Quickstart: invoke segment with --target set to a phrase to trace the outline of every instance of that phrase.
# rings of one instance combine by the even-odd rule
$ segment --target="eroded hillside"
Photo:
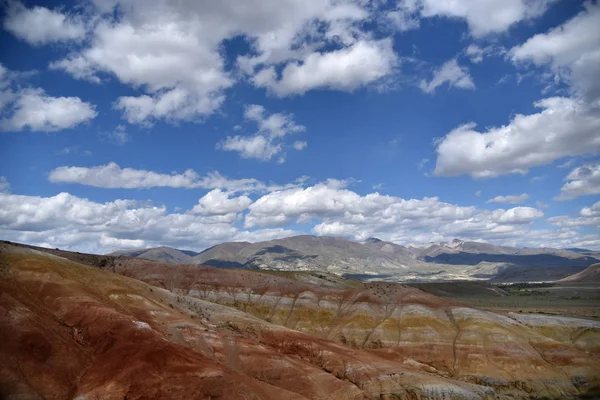
[[[3,397],[86,399],[102,398],[345,399],[378,398],[568,398],[598,393],[600,382],[599,344],[600,326],[596,322],[573,319],[565,322],[541,316],[523,320],[469,308],[403,285],[384,283],[361,285],[324,275],[284,273],[265,274],[256,272],[153,263],[141,260],[114,259],[109,266],[121,275],[26,247],[1,245],[1,305],[2,309],[0,349],[4,362],[0,369]],[[84,259],[95,266],[94,255]]]

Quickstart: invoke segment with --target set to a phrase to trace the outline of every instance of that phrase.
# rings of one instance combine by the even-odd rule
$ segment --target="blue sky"
[[[174,5],[164,1],[99,0],[75,3],[3,2],[0,48],[0,236],[6,239],[53,247],[99,252],[162,245],[198,250],[223,241],[243,240],[258,241],[301,233],[342,236],[357,241],[373,236],[403,244],[448,240],[456,237],[516,246],[585,247],[600,250],[600,5],[592,1],[540,0],[480,1],[408,0],[380,2],[313,0],[226,2],[182,1]]]

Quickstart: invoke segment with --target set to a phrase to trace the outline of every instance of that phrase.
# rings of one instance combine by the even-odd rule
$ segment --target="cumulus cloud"
[[[432,79],[428,82],[425,80],[421,80],[419,87],[423,92],[431,94],[435,92],[436,88],[446,83],[447,83],[450,88],[455,87],[466,89],[474,89],[475,86],[467,68],[459,66],[456,57],[446,62],[439,68],[434,71]]]
[[[390,41],[371,41],[364,22],[370,17],[367,6],[351,0],[330,0],[307,2],[300,0],[253,0],[249,2],[180,2],[116,0],[108,2],[95,1],[95,23],[89,34],[89,39],[81,49],[51,63],[51,68],[63,70],[77,78],[98,82],[114,76],[122,83],[142,90],[141,95],[120,97],[115,104],[128,122],[149,125],[160,119],[175,123],[180,120],[201,121],[219,109],[225,99],[225,91],[235,83],[237,76],[226,64],[222,47],[225,40],[243,36],[251,46],[250,53],[233,55],[237,60],[235,67],[249,76],[256,85],[267,87],[278,95],[302,93],[314,88],[349,90],[372,82],[391,72],[390,63],[395,57]],[[275,66],[283,68],[281,78],[268,79]]]
[[[304,178],[291,185],[285,185],[265,194],[259,194],[254,203],[248,195],[236,196],[224,189],[215,189],[203,196],[193,208],[184,213],[168,213],[165,206],[157,207],[148,202],[121,200],[99,203],[64,193],[49,197],[22,196],[5,193],[0,195],[0,234],[10,240],[89,251],[105,251],[125,247],[145,247],[163,245],[185,248],[200,249],[224,241],[244,240],[255,241],[287,236],[298,233],[284,227],[293,224],[306,225],[314,234],[340,236],[355,240],[362,240],[374,236],[399,243],[425,243],[457,237],[474,240],[492,241],[501,244],[527,246],[551,245],[563,247],[585,243],[589,246],[600,245],[599,235],[579,234],[579,227],[598,226],[600,203],[584,208],[576,219],[566,216],[548,219],[555,229],[534,229],[532,222],[541,220],[545,215],[541,210],[532,207],[486,210],[443,202],[439,198],[407,199],[375,193],[360,195],[348,189],[346,181],[330,180],[306,187]],[[238,228],[243,220],[245,229]]]
[[[97,113],[93,105],[83,101],[77,97],[57,97],[47,96],[43,89],[26,89],[20,90],[17,94],[9,117],[2,120],[0,124],[3,131],[20,131],[27,128],[33,131],[49,132],[72,128],[82,123],[88,122],[96,117]]]
[[[49,197],[28,196],[0,193],[0,202],[3,206],[0,210],[0,234],[6,239],[35,244],[82,251],[103,252],[124,248],[138,248],[162,245],[199,250],[224,241],[235,240],[249,240],[258,241],[293,235],[294,231],[282,229],[267,229],[255,231],[241,230],[232,225],[228,216],[219,214],[225,210],[213,209],[217,214],[203,215],[168,213],[165,207],[158,207],[131,200],[116,200],[111,202],[99,203],[65,193]]]
[[[305,131],[306,127],[296,124],[291,114],[279,113],[268,114],[263,106],[254,104],[246,106],[244,116],[246,120],[251,121],[257,124],[258,128],[257,132],[251,136],[244,136],[240,135],[230,136],[218,143],[215,148],[227,151],[236,151],[244,158],[252,158],[264,161],[270,161],[274,156],[279,155],[278,162],[281,163],[285,161],[285,154],[283,151],[286,145],[284,137],[287,135],[300,132]],[[291,146],[298,150],[302,150],[308,143],[297,141]]]
[[[566,215],[553,217],[548,219],[548,222],[555,226],[564,227],[594,227],[600,231],[600,202],[596,202],[591,206],[582,208],[576,217],[564,216]]]
[[[28,8],[18,1],[9,1],[4,21],[4,29],[8,31],[18,38],[24,40],[30,44],[36,46],[56,42],[75,40],[80,40],[84,38],[86,32],[84,24],[80,17],[66,14],[57,9],[53,10],[40,6],[35,6],[32,8]]]
[[[188,189],[197,188],[212,189],[217,188],[226,190],[230,192],[240,192],[267,189],[264,184],[255,179],[249,179],[229,180],[217,172],[212,172],[202,178],[194,170],[189,169],[182,173],[163,174],[152,171],[129,168],[122,168],[112,161],[110,164],[91,167],[72,167],[62,166],[51,171],[48,179],[54,183],[74,183],[103,188],[142,188],[146,189],[156,187],[186,188]]]
[[[236,135],[237,136],[228,137],[223,141],[217,144],[217,148],[226,151],[236,151],[244,158],[254,158],[264,161],[268,161],[281,151],[281,145],[272,143],[269,139],[261,135],[247,137]]]
[[[152,171],[130,168],[122,168],[113,161],[105,165],[90,167],[63,166],[56,168],[49,173],[48,180],[54,183],[73,183],[103,188],[144,189],[156,187],[164,187],[192,189],[196,188],[209,189],[221,189],[228,193],[251,192],[259,192],[288,189],[304,184],[309,177],[301,177],[293,182],[284,185],[266,184],[254,178],[229,179],[217,172],[210,172],[205,176],[201,176],[193,170],[189,169],[182,173],[165,174]]]
[[[584,6],[584,10],[565,23],[545,33],[535,35],[522,44],[513,48],[510,53],[512,61],[517,64],[532,63],[538,66],[550,66],[556,78],[568,82],[575,93],[590,102],[600,99],[600,23],[600,3],[587,2]]]
[[[377,81],[391,74],[398,61],[392,47],[392,39],[384,39],[379,41],[363,40],[356,42],[352,46],[325,53],[319,52],[310,53],[300,62],[292,62],[286,65],[279,78],[274,67],[263,69],[252,78],[253,83],[259,87],[264,87],[276,95],[281,97],[293,94],[303,94],[310,90],[319,88],[346,91],[352,91],[360,87]]]
[[[502,1],[490,0],[466,0],[458,1],[436,0],[421,0],[421,17],[444,17],[465,20],[469,27],[471,34],[477,38],[491,34],[504,32],[519,22],[537,17],[543,14],[549,6],[557,0],[506,0]]]
[[[514,204],[518,204],[526,201],[529,197],[529,195],[524,193],[524,194],[519,195],[515,195],[497,196],[493,198],[488,200],[486,203],[499,203]]]
[[[556,76],[569,84],[573,92],[573,97],[554,97],[543,99],[534,104],[541,112],[527,115],[517,114],[508,125],[477,132],[474,123],[468,123],[453,130],[437,143],[438,158],[435,173],[440,176],[454,176],[465,174],[478,178],[483,178],[515,173],[525,174],[531,167],[545,165],[564,157],[594,154],[600,152],[600,102],[600,80],[600,28],[597,22],[600,15],[600,4],[587,3],[584,10],[570,20],[546,33],[536,35],[510,51],[511,60],[517,64],[529,62],[539,66],[549,65]]]
[[[0,63],[0,131],[20,131],[25,130],[49,132],[72,128],[78,125],[89,121],[96,117],[95,105],[82,101],[79,97],[56,97],[48,96],[43,89],[22,87],[16,83],[18,78],[28,74],[8,70]]]
[[[228,194],[218,189],[214,189],[201,198],[198,203],[188,212],[189,214],[210,215],[225,215],[236,214],[246,209],[253,201],[247,196],[242,196],[230,198]]]
[[[246,107],[244,116],[248,120],[256,122],[258,126],[258,132],[263,133],[270,137],[282,137],[291,133],[301,132],[307,130],[304,126],[296,124],[291,114],[279,113],[275,113],[267,115],[265,108],[262,106],[253,104]]]
[[[567,200],[586,195],[600,194],[600,163],[584,165],[576,168],[565,178],[567,182],[562,186],[560,194],[557,198],[559,200]]]
[[[337,181],[328,181],[304,188],[296,188],[272,192],[259,198],[249,206],[245,219],[245,228],[283,226],[290,224],[315,224],[312,228],[314,234],[340,236],[356,240],[363,240],[372,236],[403,243],[419,241],[425,242],[462,237],[474,239],[486,239],[505,240],[529,231],[531,222],[544,217],[543,211],[529,207],[519,207],[508,209],[482,210],[472,206],[466,207],[444,202],[438,198],[408,199],[372,193],[362,196],[346,188]]]
[[[476,131],[474,122],[455,128],[438,142],[436,150],[438,155],[435,174],[439,176],[454,176],[468,174],[476,178],[485,178],[517,173],[525,174],[531,167],[548,164],[563,157],[597,153],[600,149],[600,108],[590,106],[583,101],[574,98],[554,97],[541,100],[534,104],[542,110],[538,113],[526,115],[517,114],[508,125],[488,129],[485,133]]]

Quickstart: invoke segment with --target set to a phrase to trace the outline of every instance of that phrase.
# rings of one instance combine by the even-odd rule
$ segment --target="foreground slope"
[[[584,270],[578,273],[569,276],[561,280],[561,282],[600,282],[600,262],[595,264],[591,265]]]
[[[359,286],[305,273],[263,273],[246,270],[230,270],[117,258],[100,263],[101,256],[62,252],[63,256],[75,258],[119,272],[122,276],[62,258],[26,246],[0,245],[1,281],[0,357],[7,362],[0,366],[1,396],[18,395],[27,398],[147,398],[325,399],[398,398],[442,399],[451,398],[567,398],[597,394],[600,386],[599,342],[600,323],[574,319],[566,321],[544,316],[505,316],[466,307],[408,287],[391,283],[373,283]]]
[[[105,399],[174,398],[197,399],[359,399],[392,395],[404,398],[441,398],[446,395],[461,398],[487,398],[493,393],[491,389],[420,372],[393,361],[388,361],[365,352],[356,352],[337,344],[270,324],[230,308],[172,293],[138,281],[31,249],[2,245],[0,249],[0,328],[0,398]]]

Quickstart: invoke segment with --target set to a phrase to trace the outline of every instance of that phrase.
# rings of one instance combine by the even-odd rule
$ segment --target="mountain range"
[[[536,281],[562,279],[600,261],[600,253],[588,251],[577,252],[569,250],[542,248],[516,248],[456,239],[450,242],[434,243],[424,246],[404,246],[372,237],[361,243],[333,237],[303,235],[255,243],[243,242],[227,242],[212,247],[198,253],[165,247],[115,252],[109,255],[139,258],[175,264],[192,264],[218,267],[289,271],[322,271],[366,281],[406,281],[455,280]]]

